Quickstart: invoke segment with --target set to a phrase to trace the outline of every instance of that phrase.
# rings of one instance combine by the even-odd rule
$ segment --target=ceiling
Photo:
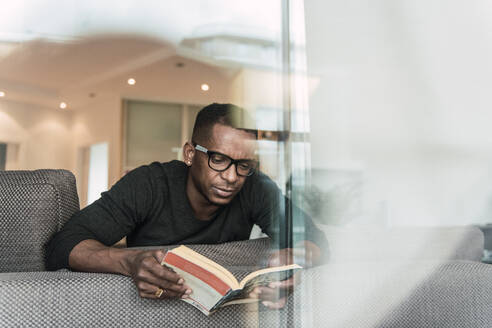
[[[139,87],[131,89],[131,97],[147,97],[152,86],[163,83],[177,74],[181,76],[193,66],[199,65],[201,69],[205,67],[226,79],[231,78],[237,69],[216,64],[193,59],[189,56],[179,55],[177,49],[174,45],[156,39],[137,37],[99,36],[70,42],[56,42],[44,40],[34,40],[22,43],[0,43],[2,51],[0,57],[0,91],[4,91],[8,100],[39,105],[43,107],[57,108],[62,101],[68,103],[71,110],[81,110],[95,100],[110,94],[119,94],[124,96],[129,91],[128,78],[132,77],[137,79]],[[150,88],[144,89],[141,82],[148,83]]]
[[[268,2],[253,0],[247,3],[230,3],[219,0],[202,1],[194,0],[183,2],[150,2],[143,6],[141,1],[126,0],[122,1],[59,1],[55,0],[29,1],[20,0],[3,4],[0,13],[0,90],[6,93],[5,99],[38,105],[56,109],[61,101],[67,102],[72,110],[79,110],[105,94],[114,93],[124,95],[128,88],[126,81],[133,73],[160,73],[162,79],[169,79],[193,65],[198,65],[208,71],[212,71],[225,79],[230,79],[237,71],[240,65],[211,58],[202,52],[184,50],[181,43],[184,39],[219,34],[246,35],[253,38],[278,38],[281,12],[278,1]],[[138,88],[133,88],[132,96],[139,97]],[[137,83],[147,80],[147,76],[140,76]],[[261,5],[263,11],[257,12],[257,5]],[[161,80],[152,80],[153,84],[159,84]],[[185,63],[178,68],[176,63]]]

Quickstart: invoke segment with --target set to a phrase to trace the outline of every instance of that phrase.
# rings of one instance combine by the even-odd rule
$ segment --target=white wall
[[[492,35],[485,33],[491,29],[490,16],[492,5],[486,1],[376,1],[370,0],[328,1],[307,0],[305,4],[308,74],[320,82],[311,89],[310,113],[313,168],[342,172],[352,170],[359,171],[363,177],[362,193],[363,202],[357,222],[392,225],[447,225],[492,222],[492,155],[490,151],[492,140],[489,124],[492,118],[490,88],[492,84]]]
[[[158,68],[143,68],[131,74],[137,77],[137,84],[135,88],[129,87],[124,93],[99,94],[84,108],[71,109],[64,111],[9,101],[0,99],[0,142],[19,144],[19,160],[16,166],[11,165],[6,169],[21,169],[62,168],[72,171],[76,176],[79,194],[82,190],[80,181],[83,175],[83,167],[80,163],[81,150],[97,143],[108,142],[109,148],[108,186],[112,185],[121,177],[122,135],[122,98],[193,104],[208,104],[212,102],[226,102],[231,101],[229,80],[231,76],[223,74],[215,68],[200,63],[188,61],[185,69],[177,70],[173,61],[172,65],[157,65]],[[199,86],[203,83],[208,83],[211,87],[209,92],[202,92]],[[126,80],[121,76],[103,83],[119,83]]]
[[[79,109],[74,113],[73,124],[73,136],[72,158],[76,159],[79,148],[85,148],[92,144],[103,142],[109,142],[109,187],[121,178],[122,170],[121,164],[122,154],[122,136],[123,132],[122,99],[139,99],[143,100],[195,104],[208,104],[212,102],[225,102],[230,101],[230,88],[228,78],[212,67],[195,62],[186,61],[186,67],[180,70],[175,67],[174,62],[170,64],[158,63],[154,68],[144,68],[128,74],[137,78],[137,84],[133,87],[129,87],[121,94],[105,94],[97,96],[86,108]],[[203,83],[208,83],[211,87],[209,92],[202,92],[199,86]],[[83,176],[79,168],[75,168],[75,176],[79,179]],[[119,76],[115,81],[108,81],[104,83],[120,83],[125,79]]]
[[[73,142],[71,149],[71,156],[75,161],[80,154],[81,149],[97,143],[107,142],[109,151],[108,157],[109,161],[108,176],[110,185],[114,184],[120,177],[121,157],[121,147],[120,143],[121,135],[121,100],[116,96],[112,96],[93,102],[90,107],[79,110],[74,113],[72,126]],[[79,167],[74,168],[74,172],[76,176],[77,180],[81,180],[83,175]],[[77,184],[80,192],[80,184]]]
[[[70,155],[72,137],[70,128],[72,116],[70,112],[65,112],[57,110],[44,108],[33,105],[21,104],[4,100],[0,100],[0,141],[9,143],[18,144],[19,148],[18,156],[19,156],[16,167],[7,167],[7,169],[24,169],[59,168],[71,170],[73,167],[73,159]]]

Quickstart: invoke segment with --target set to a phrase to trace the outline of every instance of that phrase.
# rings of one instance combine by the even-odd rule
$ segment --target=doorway
[[[78,152],[78,171],[80,175],[79,180],[79,195],[81,208],[90,204],[99,198],[101,193],[108,190],[108,151],[109,147],[107,142],[103,142],[90,145],[91,146],[80,148]]]

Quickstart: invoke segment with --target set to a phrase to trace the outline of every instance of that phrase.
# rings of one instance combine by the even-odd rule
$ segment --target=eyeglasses
[[[258,166],[258,161],[254,160],[245,159],[241,159],[235,160],[228,156],[219,152],[211,151],[204,147],[193,142],[196,150],[200,151],[208,155],[208,163],[209,167],[215,171],[220,172],[226,171],[231,165],[235,164],[236,168],[236,173],[240,176],[244,177],[251,176],[256,170]]]

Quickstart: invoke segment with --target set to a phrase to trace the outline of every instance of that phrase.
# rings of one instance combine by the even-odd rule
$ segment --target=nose
[[[221,172],[221,177],[225,180],[230,184],[234,184],[238,179],[239,178],[236,171],[236,164],[232,164],[227,170]]]

